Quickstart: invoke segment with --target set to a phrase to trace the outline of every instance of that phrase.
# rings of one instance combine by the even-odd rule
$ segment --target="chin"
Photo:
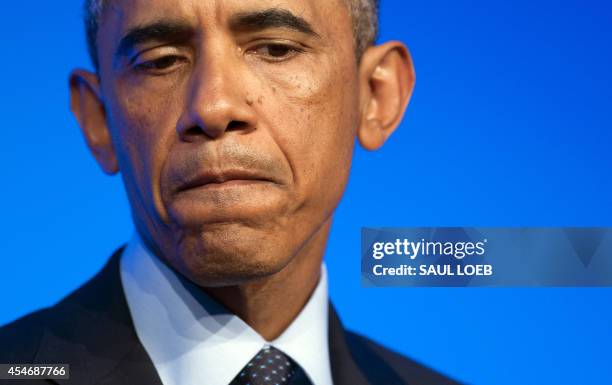
[[[276,232],[265,231],[248,227],[241,224],[225,223],[209,225],[196,231],[185,233],[175,250],[173,266],[192,281],[202,287],[216,287],[242,284],[270,276],[279,272],[289,263],[293,254],[290,246],[280,238],[289,239]]]

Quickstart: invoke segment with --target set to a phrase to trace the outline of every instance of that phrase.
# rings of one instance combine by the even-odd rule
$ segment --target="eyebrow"
[[[315,37],[319,37],[312,26],[303,18],[294,14],[288,10],[275,8],[258,11],[237,13],[230,18],[229,25],[230,29],[237,31],[257,31],[272,28],[284,28],[294,30]]]
[[[186,22],[174,20],[159,20],[152,23],[137,26],[130,29],[120,41],[115,54],[115,58],[126,55],[137,45],[152,41],[169,42],[183,42],[187,41],[193,37],[195,33],[194,28]]]

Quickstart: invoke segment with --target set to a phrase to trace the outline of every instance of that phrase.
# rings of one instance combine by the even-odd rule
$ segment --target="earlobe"
[[[70,75],[69,81],[70,89],[70,104],[71,110],[78,122],[90,150],[98,163],[105,173],[112,175],[118,172],[118,164],[110,133],[107,125],[105,108],[101,97],[99,81],[97,75],[89,71],[83,70],[74,70]]]
[[[389,42],[381,45],[370,47],[363,55],[360,67],[360,92],[361,120],[358,132],[358,138],[362,146],[368,150],[375,150],[381,147],[398,126],[400,123],[411,97],[415,82],[415,73],[411,57],[406,47],[400,42]]]
[[[366,121],[361,123],[361,126],[357,133],[359,142],[365,149],[370,150],[375,150],[379,148],[383,145],[386,140],[386,136],[384,134],[384,130],[381,123],[378,119],[367,119]]]

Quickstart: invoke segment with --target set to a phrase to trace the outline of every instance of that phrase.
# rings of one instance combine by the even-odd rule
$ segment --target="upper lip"
[[[225,170],[209,170],[189,179],[179,187],[179,191],[181,191],[202,186],[209,184],[218,184],[235,180],[247,180],[260,181],[273,182],[273,180],[255,171],[242,169],[229,169]]]

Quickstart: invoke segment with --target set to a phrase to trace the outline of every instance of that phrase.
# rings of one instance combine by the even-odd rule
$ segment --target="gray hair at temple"
[[[366,48],[374,43],[378,32],[378,8],[379,0],[345,0],[352,16],[355,53],[358,61]],[[105,3],[107,0],[85,0],[84,7],[84,18],[89,54],[94,65],[97,70],[99,62],[98,60],[97,43],[98,21]]]

